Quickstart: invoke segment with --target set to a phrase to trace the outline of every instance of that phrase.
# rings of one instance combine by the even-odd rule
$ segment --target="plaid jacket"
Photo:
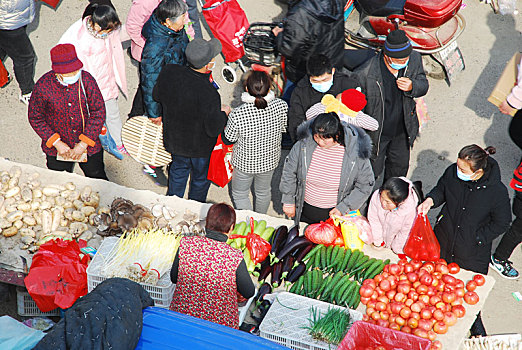
[[[29,123],[42,140],[42,149],[46,155],[56,156],[57,152],[53,145],[58,139],[64,142],[72,149],[78,142],[83,141],[88,144],[87,153],[91,155],[101,151],[101,145],[98,138],[105,120],[106,111],[103,98],[95,80],[89,72],[83,71],[81,77],[83,84],[84,92],[81,91],[80,82],[67,86],[62,85],[57,79],[53,71],[49,71],[40,78],[33,89],[29,105],[28,115]],[[78,102],[81,97],[82,104],[81,110]],[[84,125],[82,123],[82,113],[83,111]],[[86,102],[86,96],[88,100],[88,106]]]

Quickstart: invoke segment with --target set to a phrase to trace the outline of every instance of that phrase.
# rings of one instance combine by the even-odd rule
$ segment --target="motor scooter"
[[[414,49],[423,55],[423,61],[427,74],[435,78],[442,79],[446,76],[448,84],[454,81],[458,73],[465,69],[464,59],[456,40],[462,33],[466,25],[464,17],[458,12],[461,7],[462,0],[348,0],[345,9],[345,38],[347,43],[353,47],[378,50],[383,47],[387,35],[391,30],[402,29],[410,39]]]

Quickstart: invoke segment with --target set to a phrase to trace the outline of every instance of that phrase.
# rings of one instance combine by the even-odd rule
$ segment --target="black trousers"
[[[305,222],[309,224],[318,223],[321,221],[326,221],[329,217],[329,212],[334,208],[329,208],[325,209],[316,207],[304,202],[300,220],[301,222]]]
[[[34,86],[34,74],[36,54],[29,38],[26,32],[26,26],[24,26],[14,30],[4,30],[0,29],[0,58],[3,62],[8,55],[13,60],[14,72],[22,94],[27,94],[31,92]]]
[[[143,95],[141,83],[141,64],[142,63],[138,62],[138,71],[139,81],[138,88],[137,88],[135,96],[134,96],[131,110],[128,115],[129,119],[130,118],[137,116],[143,116],[145,113],[145,108],[143,99]]]
[[[376,179],[379,177],[384,169],[384,175],[383,184],[387,180],[392,177],[406,176],[409,168],[410,150],[408,139],[406,134],[401,134],[390,140],[381,139],[379,147],[379,153],[375,159],[371,161],[372,168]]]
[[[83,172],[86,177],[108,180],[104,169],[103,156],[104,151],[103,150],[99,152],[89,156],[88,155],[87,162],[83,163],[78,163]],[[56,156],[47,155],[47,168],[51,170],[62,171],[66,171],[72,173],[76,163],[74,162],[58,161]]]
[[[514,196],[512,210],[515,217],[508,231],[505,233],[495,251],[494,257],[499,260],[508,260],[514,250],[522,241],[522,192],[516,191]]]

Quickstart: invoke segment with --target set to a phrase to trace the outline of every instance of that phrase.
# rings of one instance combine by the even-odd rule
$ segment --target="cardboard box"
[[[492,92],[488,98],[489,102],[498,107],[501,103],[505,101],[507,97],[511,92],[512,88],[517,84],[517,79],[519,66],[521,61],[522,53],[518,52],[513,55],[513,56],[509,61],[506,66],[495,87]],[[516,110],[513,110],[512,117],[516,112]]]

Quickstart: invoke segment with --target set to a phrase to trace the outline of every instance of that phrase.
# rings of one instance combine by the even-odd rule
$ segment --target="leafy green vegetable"
[[[309,318],[310,326],[305,328],[309,330],[309,334],[315,339],[338,345],[346,335],[350,321],[350,315],[348,311],[336,308],[329,308],[322,318],[320,312],[317,308],[311,307],[310,309],[311,317]]]

